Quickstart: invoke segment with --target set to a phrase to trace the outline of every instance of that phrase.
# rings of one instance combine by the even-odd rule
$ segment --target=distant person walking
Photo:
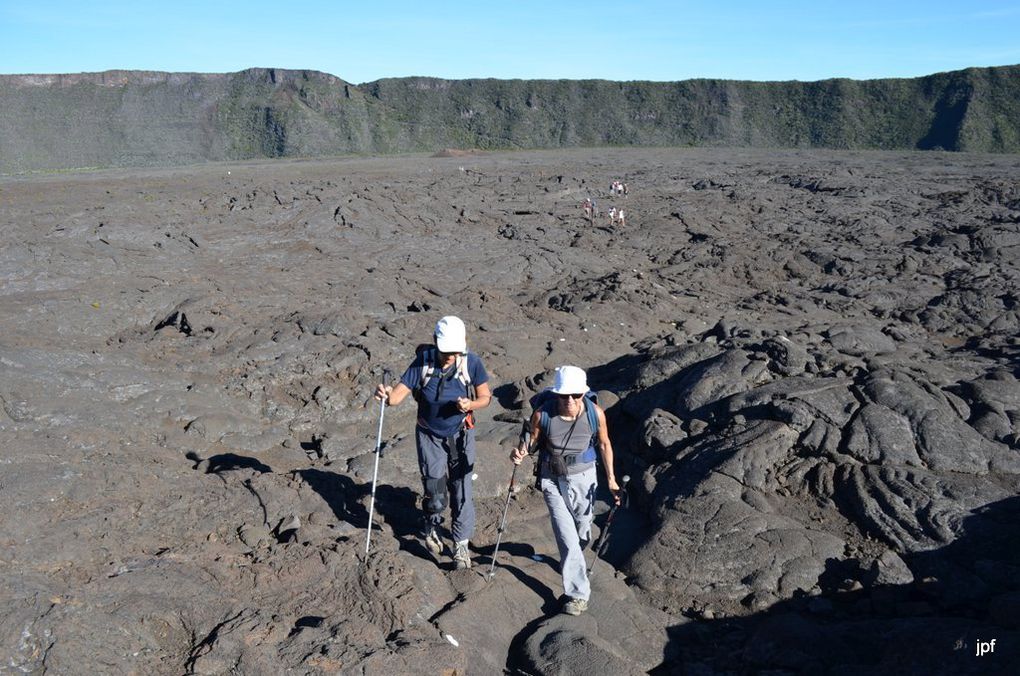
[[[423,483],[424,541],[426,548],[438,561],[445,549],[439,531],[447,505],[452,515],[453,559],[456,569],[471,568],[469,542],[474,530],[475,514],[472,496],[472,476],[476,457],[473,412],[489,405],[491,396],[487,373],[480,358],[467,349],[465,324],[457,316],[445,316],[435,326],[433,345],[421,350],[394,387],[378,385],[374,396],[392,406],[399,404],[411,393],[418,403],[418,415],[415,433],[419,467]]]
[[[587,610],[591,589],[587,574],[584,551],[591,539],[591,529],[597,484],[596,459],[600,455],[608,485],[616,504],[620,503],[620,489],[615,478],[613,451],[603,410],[589,398],[586,373],[576,366],[562,366],[557,368],[552,392],[556,397],[535,409],[530,421],[531,443],[519,445],[511,454],[511,460],[517,465],[532,451],[538,450],[538,465],[540,485],[550,516],[553,531],[559,552],[563,588],[567,598],[562,609],[565,614],[578,615]]]

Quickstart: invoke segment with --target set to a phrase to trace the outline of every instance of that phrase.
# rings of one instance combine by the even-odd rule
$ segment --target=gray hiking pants
[[[586,563],[580,540],[590,541],[597,480],[596,468],[594,466],[588,470],[572,475],[557,477],[542,476],[541,489],[550,514],[553,531],[559,550],[564,591],[567,596],[587,600],[590,596],[590,587],[586,570]]]
[[[419,426],[415,430],[419,465],[424,487],[424,508],[427,521],[435,526],[441,525],[446,506],[450,507],[452,518],[452,536],[455,541],[470,540],[475,524],[475,512],[472,496],[472,475],[476,456],[475,447],[475,434],[473,429],[464,430],[456,436],[447,438],[434,435]]]

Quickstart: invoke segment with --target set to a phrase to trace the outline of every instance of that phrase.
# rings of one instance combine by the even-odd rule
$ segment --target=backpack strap
[[[436,362],[438,354],[437,350],[433,345],[422,351],[421,356],[423,361],[421,369],[421,375],[417,391],[423,391],[435,373],[436,367]]]
[[[551,416],[548,410],[548,404],[544,404],[540,410],[540,422],[539,426],[542,433],[543,440],[547,443],[549,438],[549,434],[551,422]]]
[[[583,399],[590,428],[592,432],[592,437],[589,443],[589,447],[595,448],[598,440],[598,418],[595,403],[590,393],[586,393]]]
[[[592,435],[589,441],[588,447],[581,457],[583,461],[589,462],[593,462],[597,460],[598,437],[599,426],[594,393],[589,392],[585,395],[584,400],[586,412]]]
[[[456,358],[457,378],[465,387],[467,394],[467,398],[472,400],[476,399],[476,387],[472,382],[468,366],[469,357],[467,353],[462,354],[458,354]]]

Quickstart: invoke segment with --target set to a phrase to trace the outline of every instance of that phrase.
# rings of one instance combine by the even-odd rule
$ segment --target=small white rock
[[[459,642],[449,634],[444,634],[445,637],[448,642],[455,647],[459,647]]]

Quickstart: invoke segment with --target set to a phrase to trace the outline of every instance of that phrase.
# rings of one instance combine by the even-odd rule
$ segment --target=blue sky
[[[321,70],[357,84],[385,77],[424,75],[455,79],[481,77],[543,79],[677,80],[695,78],[758,80],[816,80],[834,77],[856,78],[910,77],[972,66],[1020,64],[1020,0],[842,2],[786,0],[686,2],[616,0],[487,2],[321,1],[228,2],[181,0],[111,2],[0,0],[0,73],[68,73],[118,69],[196,72],[231,72],[254,66]]]

